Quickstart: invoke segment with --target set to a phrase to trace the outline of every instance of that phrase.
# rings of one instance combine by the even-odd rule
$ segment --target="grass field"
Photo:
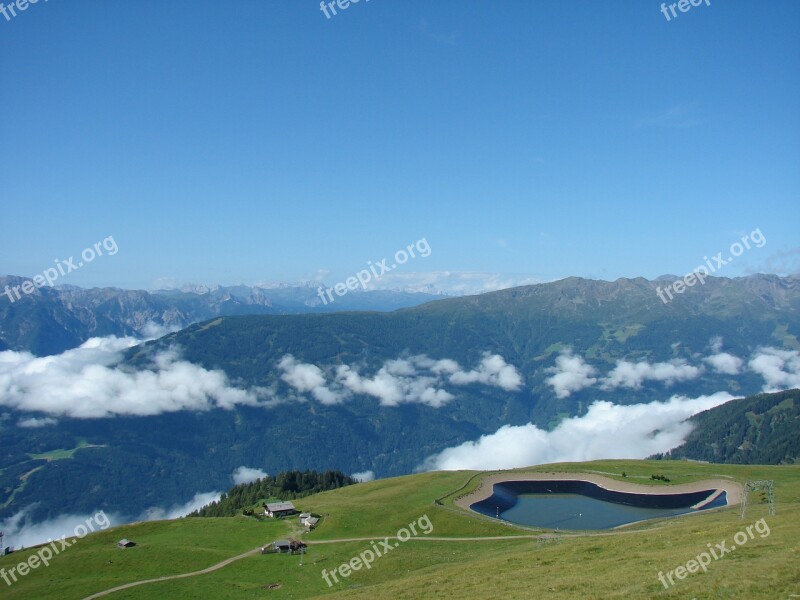
[[[652,473],[665,474],[673,485],[714,477],[731,477],[742,482],[748,479],[774,479],[778,514],[771,517],[755,493],[744,521],[735,508],[656,521],[614,531],[540,537],[547,532],[517,528],[458,510],[452,500],[478,486],[481,474],[466,471],[430,473],[376,481],[316,495],[297,501],[298,508],[324,515],[320,528],[301,537],[310,544],[305,556],[253,554],[205,575],[142,585],[105,596],[112,599],[237,598],[495,598],[788,598],[800,593],[799,545],[800,521],[800,466],[743,466],[664,461],[600,461],[588,463],[540,466],[525,471],[591,472],[625,480],[667,486],[649,479]],[[91,534],[9,587],[0,579],[2,598],[40,598],[77,599],[129,582],[201,570],[298,530],[296,520],[278,521],[237,517],[140,523]],[[708,565],[707,572],[691,573],[666,590],[657,575],[672,571],[724,540],[730,548],[737,533],[764,517],[770,534],[756,536]],[[433,528],[403,543],[390,540],[391,549],[372,563],[329,587],[321,574],[349,561],[425,515]],[[28,558],[33,549],[0,558],[0,567],[8,569]],[[114,544],[124,536],[137,541],[137,547],[120,551]],[[455,538],[500,538],[462,540]]]

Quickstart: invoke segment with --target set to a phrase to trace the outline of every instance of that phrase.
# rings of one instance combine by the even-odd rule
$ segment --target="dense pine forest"
[[[191,517],[217,517],[232,516],[260,502],[271,499],[290,500],[307,496],[316,493],[336,489],[358,482],[339,471],[328,470],[323,473],[311,470],[303,471],[293,470],[262,478],[253,482],[234,486],[218,500],[186,516]]]

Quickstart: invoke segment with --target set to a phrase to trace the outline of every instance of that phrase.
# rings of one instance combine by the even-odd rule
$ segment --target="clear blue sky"
[[[726,266],[722,275],[789,269],[797,265],[800,220],[800,2],[711,0],[667,22],[657,1],[552,1],[362,0],[327,20],[315,0],[154,1],[41,0],[8,21],[0,16],[0,274],[33,275],[111,234],[120,252],[86,266],[58,283],[151,287],[157,281],[224,283],[309,279],[322,269],[330,284],[424,236],[433,250],[430,257],[403,265],[403,271],[459,271],[528,274],[545,280],[574,275],[604,278],[686,272],[757,227],[769,242]]]

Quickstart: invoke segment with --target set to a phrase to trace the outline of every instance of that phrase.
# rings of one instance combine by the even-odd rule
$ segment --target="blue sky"
[[[327,20],[315,0],[154,1],[41,0],[8,21],[0,16],[0,273],[31,276],[111,235],[119,253],[90,263],[58,283],[148,288],[163,282],[250,283],[324,278],[331,284],[424,237],[433,251],[397,269],[408,281],[442,272],[500,274],[508,280],[683,274],[758,227],[768,242],[729,263],[720,275],[797,271],[800,263],[800,2],[710,1],[666,21],[658,1],[550,1],[362,0]]]

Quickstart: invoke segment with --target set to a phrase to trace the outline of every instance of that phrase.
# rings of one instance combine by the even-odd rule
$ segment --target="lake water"
[[[502,519],[521,525],[553,529],[590,530],[605,529],[649,519],[679,515],[694,511],[690,508],[651,508],[632,506],[609,502],[577,494],[521,494],[514,506],[499,513]]]
[[[577,530],[599,530],[651,519],[669,517],[697,511],[692,506],[702,505],[701,511],[727,505],[727,494],[723,491],[718,496],[713,488],[691,492],[677,493],[665,489],[663,493],[656,492],[646,494],[606,489],[592,482],[577,480],[512,480],[493,484],[492,495],[471,505],[472,510],[491,517],[498,517],[520,525],[550,529]]]

